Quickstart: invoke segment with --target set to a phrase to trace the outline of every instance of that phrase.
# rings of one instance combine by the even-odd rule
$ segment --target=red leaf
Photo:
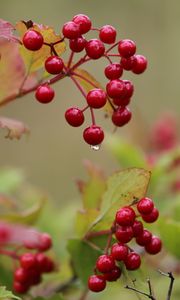
[[[5,39],[9,40],[7,41],[19,42],[20,44],[20,40],[13,34],[13,32],[15,29],[13,25],[6,21],[2,19],[0,19],[0,40]]]

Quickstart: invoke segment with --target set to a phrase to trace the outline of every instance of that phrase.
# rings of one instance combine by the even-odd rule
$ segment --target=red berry
[[[53,74],[60,74],[58,73],[62,72],[64,65],[63,61],[60,57],[56,56],[51,56],[47,58],[45,62],[45,68],[48,73]]]
[[[133,226],[132,224],[133,233],[134,237],[136,237],[142,234],[143,232],[143,225],[141,221],[139,221],[135,220]]]
[[[35,51],[39,50],[42,46],[44,41],[43,38],[42,34],[39,32],[35,30],[31,29],[29,30],[24,34],[23,39],[23,43],[24,45],[28,50]]]
[[[105,289],[106,285],[106,281],[103,275],[93,275],[89,277],[88,282],[88,286],[91,291],[95,292],[99,292]]]
[[[128,71],[131,70],[132,70],[134,64],[134,60],[135,60],[134,56],[130,56],[132,57],[126,58],[122,57],[120,63],[123,69]]]
[[[122,76],[123,70],[123,69],[120,64],[116,63],[111,63],[113,64],[110,64],[106,67],[104,73],[105,71],[105,76],[109,79],[111,80],[120,78]]]
[[[96,88],[96,89],[91,90],[87,95],[87,102],[90,107],[98,109],[98,108],[102,108],[106,103],[107,99],[106,93],[101,89]]]
[[[125,85],[123,81],[118,79],[113,79],[115,80],[111,80],[106,86],[107,92],[109,96],[109,97],[114,98],[119,98],[124,97],[126,93],[126,92],[125,88],[126,89]]]
[[[83,124],[84,120],[84,115],[82,111],[78,108],[74,107],[69,108],[65,113],[65,116],[66,120],[71,126],[76,127],[81,126]]]
[[[128,247],[125,245],[121,243],[116,243],[112,245],[111,250],[111,254],[114,259],[118,261],[124,261],[126,258],[128,254]]]
[[[102,273],[106,273],[112,271],[115,267],[115,262],[112,256],[108,255],[104,254],[106,255],[102,255],[97,259],[96,266],[97,270]]]
[[[151,232],[149,232],[149,231],[145,229],[144,231],[143,229],[143,233],[137,237],[136,236],[136,241],[138,245],[143,246],[144,246],[151,242],[152,236]]]
[[[121,40],[118,45],[118,50],[121,56],[121,57],[128,58],[134,55],[136,51],[136,47],[135,43],[131,40],[125,39],[126,40]]]
[[[142,214],[142,219],[147,223],[151,223],[155,222],[158,218],[159,214],[159,210],[158,212],[157,207],[156,209],[155,206],[150,214]]]
[[[109,25],[105,25],[100,29],[99,36],[100,40],[105,43],[109,44],[113,44],[115,42],[116,38],[116,30],[113,26]]]
[[[74,20],[72,21],[79,25],[81,35],[82,34],[84,34],[88,32],[91,28],[92,23],[91,22],[90,18],[86,15],[82,14],[77,14],[79,15],[75,15],[72,20]]]
[[[43,84],[38,87],[36,91],[35,96],[38,102],[45,104],[51,102],[53,99],[55,94],[53,89],[47,84]]]
[[[106,280],[110,282],[115,281],[119,278],[120,278],[121,274],[121,272],[120,268],[116,266],[112,271],[104,274],[105,281]]]
[[[42,279],[41,276],[40,272],[37,268],[35,269],[29,270],[29,280],[31,285],[36,285],[40,283]]]
[[[126,106],[130,103],[131,99],[132,98],[122,98],[124,99],[120,98],[114,98],[113,101],[114,104],[118,106]]]
[[[134,91],[134,87],[131,81],[127,80],[123,80],[123,81],[125,85],[125,93],[124,98],[128,98],[128,99],[132,97]]]
[[[66,23],[63,26],[63,27],[62,31],[65,38],[71,39],[75,39],[79,37],[81,35],[80,30],[80,26],[74,22],[72,21],[70,21]]]
[[[105,49],[104,45],[100,40],[96,39],[93,39],[89,40],[86,44],[85,49],[88,56],[93,59],[98,59],[104,55]]]
[[[45,251],[49,250],[52,246],[52,240],[50,235],[46,233],[42,233],[39,238],[39,244],[38,249],[41,251]]]
[[[112,120],[113,124],[120,127],[123,126],[128,123],[131,119],[132,114],[131,114],[130,110],[126,107],[119,107],[118,109],[113,112],[112,116]]]
[[[20,267],[21,268],[17,268],[14,273],[14,280],[21,283],[27,283],[27,282],[29,279],[28,270]]]
[[[104,138],[104,133],[102,129],[101,128],[101,127],[94,125],[91,126],[85,129],[83,133],[83,137],[87,144],[88,142],[88,144],[93,146],[101,144]]]
[[[127,226],[125,227],[121,227],[117,228],[116,233],[115,231],[115,235],[118,241],[122,243],[128,243],[133,237],[133,231],[131,226]]]
[[[146,70],[147,66],[147,59],[142,55],[135,55],[134,57],[134,61],[132,69],[133,73],[137,74],[141,74],[142,73]]]
[[[127,206],[122,208],[117,211],[115,221],[116,219],[116,223],[122,226],[129,226],[133,225],[136,216],[134,211],[131,207]]]
[[[36,267],[36,259],[34,254],[30,253],[26,253],[22,255],[20,259],[20,263],[22,268],[26,269],[30,269]]]
[[[52,260],[52,259],[46,256],[42,253],[39,253],[36,255],[37,267],[40,273],[48,273],[53,271],[55,266],[53,261]]]
[[[20,294],[23,294],[27,292],[29,288],[29,285],[24,284],[26,283],[21,283],[17,281],[14,281],[13,283],[13,287],[14,291]]]
[[[150,243],[145,246],[145,250],[150,254],[156,254],[160,252],[162,247],[162,243],[160,239],[158,237],[154,236],[153,236]]]
[[[154,207],[154,205],[153,201],[149,198],[145,197],[145,198],[140,199],[138,203],[137,202],[137,207],[138,211],[142,214],[150,214],[152,211]]]
[[[82,37],[80,37],[76,39],[71,39],[69,42],[69,46],[71,50],[77,53],[83,51],[85,47],[86,43],[86,40]]]
[[[136,252],[133,252],[129,253],[127,257],[125,263],[127,271],[128,270],[135,270],[139,268],[141,264],[141,259],[139,255],[140,254],[134,253]]]

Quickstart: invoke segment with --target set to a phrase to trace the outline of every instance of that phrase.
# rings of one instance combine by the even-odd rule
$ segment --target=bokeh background
[[[149,63],[148,70],[141,76],[132,76],[135,86],[135,94],[131,106],[133,113],[133,120],[130,125],[119,130],[119,135],[125,135],[134,130],[142,130],[142,122],[145,126],[155,120],[162,111],[180,110],[179,98],[180,94],[179,76],[180,54],[180,40],[179,36],[180,20],[179,16],[180,6],[180,1],[156,0],[113,0],[109,1],[99,0],[64,0],[37,0],[0,0],[1,17],[15,24],[17,20],[27,20],[31,19],[38,23],[52,25],[58,33],[61,30],[63,23],[71,19],[74,14],[81,13],[88,14],[97,28],[108,23],[116,27],[119,33],[119,38],[130,38],[137,42],[138,52],[147,56]],[[9,165],[23,169],[29,180],[49,193],[57,204],[62,206],[78,195],[74,182],[76,178],[81,178],[86,175],[82,163],[83,159],[88,159],[100,165],[109,173],[118,167],[104,147],[98,152],[92,150],[82,141],[82,129],[74,129],[67,125],[64,119],[64,111],[73,104],[81,105],[83,99],[70,80],[67,79],[55,84],[56,100],[51,104],[43,106],[35,101],[33,94],[27,96],[1,109],[1,115],[18,119],[24,121],[31,129],[31,136],[27,139],[23,137],[20,141],[11,141],[3,138],[4,132],[1,132],[1,146],[0,165],[5,166]],[[104,61],[87,64],[87,68],[100,82],[105,83],[105,78],[103,74],[103,68],[107,63]],[[103,114],[98,114],[99,123],[112,132],[113,128],[109,121],[104,120]]]

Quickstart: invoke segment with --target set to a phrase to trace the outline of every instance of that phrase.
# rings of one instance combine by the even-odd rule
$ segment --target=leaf
[[[76,79],[82,86],[85,90],[87,92],[94,88],[100,88],[104,90],[104,89],[101,85],[90,73],[85,70],[81,69],[77,68],[79,69],[75,69],[75,73],[83,77],[79,77],[75,75],[73,76],[77,78]],[[110,104],[109,105],[109,101],[108,100],[105,106],[104,105],[104,110],[106,111],[108,115],[112,115],[113,110]],[[85,80],[86,78],[87,80],[87,81]],[[85,79],[82,78],[84,77]]]
[[[8,132],[6,136],[4,137],[11,139],[15,139],[13,138],[20,139],[23,134],[29,134],[29,129],[25,124],[20,121],[4,117],[0,117],[0,128],[7,129],[8,129]]]
[[[87,285],[88,277],[93,273],[96,261],[101,252],[92,248],[85,242],[81,240],[76,239],[72,239],[68,241],[68,243],[67,248],[71,256],[72,262],[76,273],[81,280],[84,285]]]
[[[76,217],[76,221],[75,226],[78,237],[83,237],[88,230],[90,226],[93,222],[98,216],[100,212],[98,210],[94,209],[87,209],[89,210],[84,210],[78,211]]]
[[[51,50],[49,46],[45,45],[42,46],[40,50],[36,51],[30,51],[27,49],[22,45],[19,48],[20,53],[25,65],[26,69],[29,74],[36,71],[40,69],[44,66],[44,62],[47,57],[51,55]],[[53,28],[48,26],[36,24],[34,23],[33,27],[32,28],[42,34],[44,39],[44,42],[49,43],[54,43],[62,39],[63,38],[59,35],[55,34]],[[22,38],[24,34],[27,30],[25,23],[21,21],[16,24],[16,28],[19,33],[21,38]],[[63,40],[62,42],[55,45],[54,47],[57,54],[60,55],[65,51],[66,47],[65,43]]]
[[[5,194],[9,194],[17,190],[23,182],[24,178],[23,172],[21,170],[8,168],[3,168],[5,169],[0,169],[0,193]]]
[[[110,177],[107,182],[107,189],[104,195],[102,205],[101,212],[97,219],[96,219],[92,225],[91,230],[95,230],[94,231],[106,229],[111,227],[114,220],[115,214],[118,209],[124,205],[128,205],[132,202],[134,198],[140,198],[144,197],[147,191],[148,186],[150,178],[150,172],[144,169],[136,168],[129,168],[116,173]]]
[[[21,300],[21,298],[17,296],[15,296],[12,292],[7,290],[5,286],[0,286],[0,300],[10,299],[14,299]]]
[[[19,40],[13,33],[15,29],[13,25],[6,21],[2,19],[0,19],[0,40],[4,39],[10,41],[16,42],[20,42]]]

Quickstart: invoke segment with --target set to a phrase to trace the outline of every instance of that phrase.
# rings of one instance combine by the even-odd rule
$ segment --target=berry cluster
[[[109,245],[110,250],[110,254],[108,253],[109,249],[102,255],[96,260],[95,274],[89,277],[88,284],[89,289],[94,292],[99,292],[105,289],[106,285],[106,281],[116,281],[121,275],[121,269],[118,265],[120,262],[124,264],[127,270],[131,271],[135,270],[139,268],[141,264],[141,260],[140,255],[127,245],[134,237],[136,243],[140,246],[144,247],[145,251],[150,254],[156,254],[160,252],[162,247],[162,242],[157,236],[153,236],[149,230],[145,229],[142,222],[136,219],[138,217],[132,207],[128,206],[122,208],[117,211],[112,231],[115,235],[117,242],[112,245],[113,246]],[[137,204],[137,210],[140,215],[144,221],[148,223],[152,223],[156,221],[158,217],[159,213],[152,200],[146,197],[139,200]]]
[[[136,74],[140,74],[144,72],[147,66],[147,60],[144,56],[136,54],[136,45],[132,40],[124,39],[116,42],[117,31],[112,25],[105,25],[98,29],[92,27],[92,23],[88,16],[82,14],[78,14],[72,18],[72,20],[64,24],[62,30],[63,38],[58,43],[68,39],[71,52],[68,62],[66,63],[57,55],[54,45],[58,42],[49,44],[45,42],[41,33],[30,27],[23,37],[23,44],[28,50],[35,51],[40,50],[43,45],[50,46],[50,55],[46,60],[44,65],[47,72],[52,75],[56,75],[51,81],[51,79],[38,86],[35,95],[37,101],[44,103],[48,103],[52,101],[55,94],[50,85],[66,76],[70,77],[85,98],[86,104],[84,108],[74,107],[69,108],[65,113],[65,119],[72,127],[78,127],[82,125],[85,119],[84,114],[85,110],[89,109],[91,114],[92,124],[88,127],[84,129],[83,136],[84,140],[95,149],[97,145],[101,144],[104,138],[104,133],[102,128],[96,124],[94,110],[103,108],[108,101],[113,110],[112,117],[112,123],[116,126],[122,127],[129,122],[131,118],[131,112],[127,106],[130,102],[134,91],[133,83],[129,80],[124,80],[120,79],[125,71],[131,71]],[[100,88],[92,81],[76,71],[79,66],[91,60],[96,60],[103,57],[108,61],[108,65],[105,67],[104,74],[109,81],[106,86],[106,91]],[[85,81],[93,87],[87,94],[77,79]],[[98,38],[90,39],[84,37],[90,31],[96,31],[98,34]],[[74,54],[84,51],[83,55],[77,62],[73,64]],[[118,49],[116,53],[111,52],[114,48]],[[106,49],[105,44],[110,45]],[[113,62],[114,57],[117,61]]]

